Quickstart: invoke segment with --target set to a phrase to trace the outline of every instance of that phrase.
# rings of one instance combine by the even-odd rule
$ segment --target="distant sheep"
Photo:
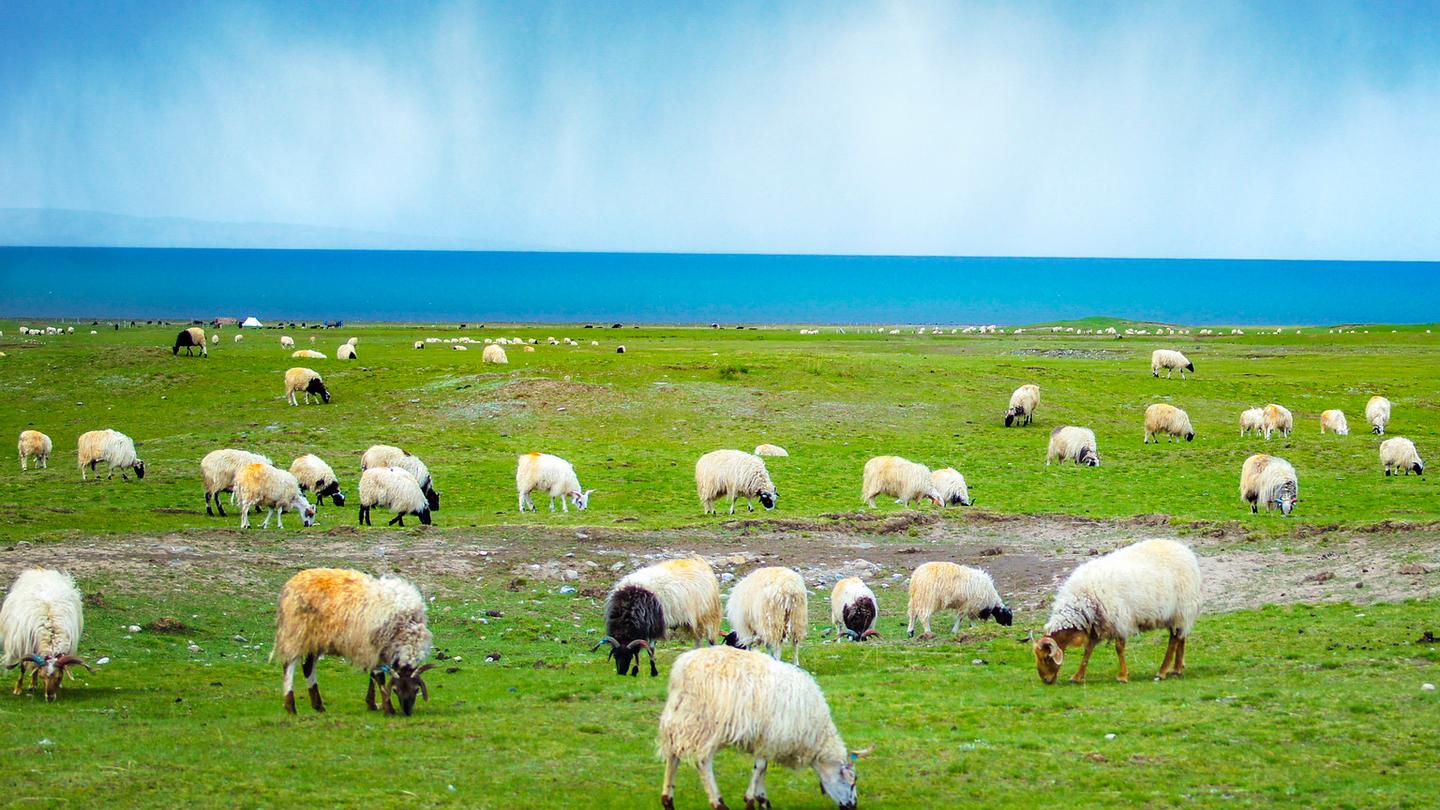
[[[391,510],[395,516],[386,524],[404,526],[403,519],[405,515],[416,515],[422,525],[432,525],[431,511],[425,493],[409,471],[396,467],[370,467],[362,473],[358,487],[360,500],[359,515],[359,524],[363,526],[373,525],[370,519],[370,510],[377,506]]]
[[[238,333],[233,336],[233,342],[237,344],[244,340],[244,335]]]
[[[527,353],[534,353],[536,350],[534,346],[530,345],[527,345],[522,348],[522,352]]]
[[[695,469],[697,492],[706,514],[715,513],[715,501],[726,496],[729,500],[729,514],[734,514],[736,497],[745,497],[749,511],[754,512],[752,498],[758,498],[766,510],[774,509],[779,495],[761,458],[736,450],[726,449],[713,451],[702,456],[697,461]]]
[[[936,612],[954,609],[957,613],[951,634],[959,633],[961,618],[993,619],[1002,626],[1011,626],[1014,614],[1004,604],[989,574],[979,569],[948,562],[927,562],[916,568],[910,579],[907,634],[913,638],[917,619],[922,625],[922,639],[934,637],[930,627],[930,620]]]
[[[312,395],[316,396],[318,401],[328,404],[331,400],[331,395],[326,387],[320,374],[311,369],[300,367],[296,367],[288,370],[285,374],[285,392],[287,400],[292,406],[298,406],[297,395],[303,393],[304,401],[308,406]]]
[[[328,464],[314,454],[305,454],[295,458],[290,467],[290,473],[295,476],[302,491],[311,492],[315,498],[317,510],[327,496],[331,498],[333,505],[338,507],[345,505],[345,494],[341,491],[337,475]]]
[[[1373,434],[1383,435],[1390,420],[1392,407],[1390,401],[1382,396],[1372,396],[1367,403],[1365,411],[1366,420],[1371,425]]]
[[[1379,449],[1379,454],[1386,476],[1390,476],[1393,470],[1403,470],[1406,476],[1412,472],[1423,476],[1424,465],[1413,442],[1407,438],[1399,437],[1394,437],[1381,442]]]
[[[1252,513],[1257,513],[1262,502],[1268,512],[1277,506],[1285,517],[1290,514],[1298,500],[1298,478],[1292,465],[1284,459],[1263,454],[1254,454],[1247,458],[1242,467],[1239,490],[1241,498],[1251,505]]]
[[[1197,559],[1189,548],[1175,541],[1159,539],[1139,542],[1086,562],[1074,570],[1058,590],[1043,637],[1032,644],[1041,681],[1051,685],[1057,679],[1066,648],[1081,644],[1086,648],[1081,664],[1071,681],[1083,683],[1092,650],[1103,641],[1113,640],[1119,660],[1118,681],[1128,682],[1128,668],[1125,656],[1126,643],[1131,637],[1152,629],[1167,629],[1171,638],[1156,678],[1162,679],[1183,674],[1185,643],[1202,608],[1202,579]]]
[[[77,655],[83,627],[82,597],[69,574],[51,569],[31,568],[22,572],[10,586],[0,611],[0,635],[3,639],[3,656],[0,666],[20,669],[13,693],[20,696],[25,675],[31,675],[31,692],[43,676],[46,702],[58,699],[61,683],[68,667],[77,665],[91,668]]]
[[[28,460],[34,458],[38,469],[48,469],[48,459],[52,453],[53,445],[49,436],[39,431],[33,430],[24,430],[19,435],[18,446],[18,453],[22,471],[28,470]]]
[[[1279,432],[1282,437],[1289,437],[1293,429],[1293,416],[1289,410],[1283,406],[1273,403],[1264,407],[1264,436],[1266,440],[1270,440],[1272,433]]]
[[[1047,466],[1057,460],[1061,463],[1072,460],[1078,465],[1097,467],[1101,464],[1094,433],[1090,429],[1073,426],[1062,426],[1052,430],[1047,451]]]
[[[416,479],[425,495],[430,512],[440,512],[440,495],[434,486],[433,479],[427,466],[420,458],[401,448],[387,445],[373,445],[362,455],[361,464],[362,471],[374,467],[384,467],[391,466],[406,470]]]
[[[651,676],[658,675],[654,659],[654,642],[678,632],[692,638],[696,647],[714,641],[720,634],[722,607],[719,583],[709,563],[702,559],[689,558],[663,561],[640,569],[622,578],[608,594],[604,609],[606,634],[590,651],[608,644],[618,675],[637,675],[639,670],[639,650],[649,652]]]
[[[295,344],[293,338],[286,336],[280,336],[280,345],[284,348],[294,348]]]
[[[425,342],[422,340],[414,341],[413,347],[414,349],[423,350],[425,347]]]
[[[910,502],[927,499],[937,506],[942,505],[943,501],[933,481],[931,472],[928,467],[897,456],[877,456],[868,460],[863,468],[862,499],[870,508],[876,508],[875,498],[881,495],[897,498],[896,503],[909,506]]]
[[[220,341],[220,334],[213,334],[211,337],[211,343],[219,345]]]
[[[626,353],[626,347],[623,345],[618,345],[616,351],[617,354],[622,354]]]
[[[1183,438],[1186,442],[1193,441],[1195,433],[1188,416],[1185,411],[1165,403],[1157,403],[1149,406],[1145,411],[1144,428],[1144,443],[1149,443],[1153,440],[1157,442],[1160,434],[1166,434],[1172,441],[1176,438]]]
[[[880,635],[873,629],[878,617],[878,601],[873,591],[858,577],[847,577],[838,581],[832,590],[831,599],[831,619],[836,629],[837,638],[843,636],[858,642]]]
[[[973,502],[970,497],[967,484],[963,476],[953,468],[942,468],[931,473],[932,484],[941,501],[944,506],[958,505],[963,506],[971,506]]]
[[[179,332],[172,348],[172,355],[177,355],[180,348],[185,348],[188,356],[193,356],[193,349],[199,347],[201,357],[208,357],[208,352],[204,330],[199,327],[190,327]]]
[[[267,512],[262,528],[268,528],[272,515],[276,520],[278,528],[283,529],[283,512],[294,511],[300,515],[305,526],[313,525],[317,509],[310,504],[301,492],[297,478],[287,471],[276,468],[266,463],[252,463],[241,468],[235,476],[234,489],[238,510],[241,515],[240,529],[249,528],[249,514],[256,507],[266,508]]]
[[[754,455],[758,456],[781,457],[789,457],[788,452],[782,447],[772,444],[758,444],[754,451]]]
[[[1157,349],[1152,352],[1152,376],[1158,377],[1161,369],[1165,369],[1167,378],[1170,378],[1174,370],[1180,370],[1184,380],[1186,371],[1194,373],[1195,369],[1194,364],[1179,351],[1164,349]]]
[[[499,344],[492,344],[485,347],[482,354],[482,362],[486,364],[508,364],[508,358],[504,349]]]
[[[808,632],[808,590],[800,574],[786,567],[764,567],[752,572],[735,585],[726,602],[726,617],[733,630],[724,638],[727,645],[746,649],[764,647],[773,658],[780,659],[784,642],[792,643],[792,663],[799,665],[799,649]]]
[[[451,348],[456,351],[468,351],[468,347],[463,345],[453,345]],[[483,354],[482,356],[482,363],[483,361]]]
[[[530,495],[537,490],[546,493],[549,498],[549,510],[553,512],[556,497],[560,498],[563,511],[568,512],[568,505],[572,502],[581,510],[586,509],[591,491],[582,489],[573,467],[569,462],[554,455],[531,452],[517,458],[516,481],[520,511],[536,511],[536,507]]]
[[[1032,423],[1034,413],[1040,401],[1040,389],[1038,385],[1032,384],[1025,384],[1016,389],[1012,394],[1005,416],[1005,424],[1007,428],[1019,420],[1021,426],[1027,426]]]
[[[341,344],[337,349],[336,354],[336,360],[354,360],[358,359],[355,348],[353,344]]]
[[[321,352],[309,349],[295,351],[291,354],[292,359],[327,359],[327,356]]]
[[[82,480],[86,480],[86,466],[93,472],[99,462],[106,462],[108,466],[108,478],[113,478],[114,472],[119,468],[123,480],[128,480],[124,470],[129,469],[134,471],[139,479],[143,479],[145,472],[145,463],[138,458],[133,441],[127,436],[112,429],[105,429],[86,432],[80,436],[77,442],[78,465],[82,474]]]
[[[1325,410],[1321,415],[1321,433],[1324,434],[1328,431],[1337,435],[1349,435],[1348,423],[1343,411],[1337,409]]]
[[[271,465],[270,459],[256,453],[230,448],[211,451],[201,460],[202,483],[204,490],[207,515],[214,516],[217,510],[220,517],[225,517],[226,513],[219,495],[223,492],[233,492],[236,477],[241,469],[251,464]]]
[[[1240,436],[1244,437],[1252,432],[1263,435],[1265,426],[1265,412],[1263,408],[1251,408],[1242,412],[1239,419],[1240,431]]]

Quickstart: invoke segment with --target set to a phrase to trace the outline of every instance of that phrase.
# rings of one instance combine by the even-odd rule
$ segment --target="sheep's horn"
[[[862,640],[866,638],[872,637],[884,640],[883,638],[878,632],[873,629],[870,629],[859,635]]]
[[[77,664],[86,668],[88,671],[93,673],[95,670],[81,658],[72,655],[68,655],[61,658],[55,662],[56,667],[62,669],[66,667]]]
[[[427,663],[416,670],[414,674],[418,676],[430,670],[438,667],[440,665],[433,663]]]
[[[849,637],[853,640],[858,641],[860,640],[861,636],[852,629],[847,628],[842,631],[842,635]]]
[[[638,646],[648,649],[653,649],[651,644],[647,639],[639,638],[631,641],[627,646],[628,649],[634,649]]]
[[[613,647],[618,646],[618,642],[612,637],[608,635],[604,637],[591,648],[590,653],[598,650],[600,646],[608,643]]]

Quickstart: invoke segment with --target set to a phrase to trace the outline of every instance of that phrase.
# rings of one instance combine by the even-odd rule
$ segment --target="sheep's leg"
[[[1184,656],[1186,641],[1186,637],[1179,637],[1176,643],[1176,653],[1172,672],[1172,676],[1178,677],[1183,675],[1184,661]]]
[[[747,512],[754,512],[753,502],[750,496],[746,496],[747,506]]]
[[[242,501],[239,505],[241,516],[240,528],[245,529],[250,527],[249,521],[250,511],[249,505]]]
[[[907,637],[914,637],[915,614],[912,610],[909,614],[909,620],[907,628]]]
[[[205,500],[207,516],[215,516],[211,505],[212,495],[208,490],[205,494]]]
[[[275,512],[275,508],[271,507],[266,510],[265,518],[262,524],[262,529],[268,529],[269,524]]]
[[[275,508],[274,511],[276,518],[277,528],[283,530],[283,509],[279,508]]]
[[[566,496],[562,495],[560,500],[562,508],[562,512],[568,513],[568,499]]]
[[[313,653],[306,656],[302,665],[303,673],[307,681],[309,697],[312,708],[317,712],[324,712],[325,708],[320,694],[316,672],[316,657]]]
[[[290,660],[283,665],[283,686],[285,710],[292,715],[297,714],[294,698],[293,687],[294,672],[296,664],[296,660]]]
[[[1177,639],[1175,630],[1173,628],[1169,630],[1169,638],[1166,651],[1160,668],[1157,674],[1157,679],[1163,679],[1169,676],[1172,669],[1172,664],[1175,654]]]
[[[381,709],[383,714],[389,716],[393,716],[395,712],[391,699],[391,683],[382,681],[380,690],[381,694]]]
[[[549,511],[553,513],[555,510],[555,500],[553,495],[550,495],[548,499],[548,505]]]
[[[797,640],[793,642],[792,657],[792,662],[795,666],[799,667],[799,658],[800,642]]]
[[[1086,645],[1080,667],[1071,679],[1071,683],[1083,683],[1092,652],[1098,643],[1098,639],[1087,638]]]
[[[673,810],[674,782],[679,763],[679,757],[671,756],[666,759],[666,765],[662,785],[661,801],[663,810]]]
[[[1115,647],[1119,661],[1119,672],[1117,676],[1118,681],[1124,683],[1128,683],[1128,665],[1125,656],[1126,641],[1123,639],[1117,639],[1115,643]]]
[[[722,799],[715,777],[713,767],[713,753],[697,762],[697,768],[711,808],[715,810],[728,810]]]
[[[729,496],[729,509],[728,511],[730,515],[735,515],[736,494],[732,492]]]
[[[745,804],[746,810],[768,810],[770,804],[766,796],[765,781],[767,762],[764,758],[757,758],[752,771],[752,778],[745,794]]]
[[[375,697],[377,684],[383,688],[384,684],[384,674],[371,671],[367,680],[368,684],[367,688],[366,703],[368,709],[376,712],[379,708],[375,700]]]
[[[26,471],[28,470],[27,463],[27,457],[23,453],[20,457],[22,468],[22,472]]]
[[[20,673],[13,690],[13,694],[17,696],[23,694],[23,683],[26,673],[26,664],[22,661],[19,667]]]
[[[655,661],[655,654],[652,641],[652,644],[646,648],[649,657],[650,671],[650,676],[654,677],[658,676],[658,670]]]

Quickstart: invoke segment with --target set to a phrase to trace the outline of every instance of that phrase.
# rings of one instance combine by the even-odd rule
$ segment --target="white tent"
[[[249,316],[239,325],[242,327],[259,328],[263,327],[263,324],[257,320],[254,316]]]

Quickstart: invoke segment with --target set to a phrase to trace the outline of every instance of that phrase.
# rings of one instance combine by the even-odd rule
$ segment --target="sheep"
[[[1005,416],[1005,426],[1010,426],[1020,419],[1020,426],[1027,426],[1032,423],[1034,412],[1040,402],[1040,389],[1038,385],[1032,384],[1025,384],[1016,389],[1012,394]]]
[[[286,336],[280,336],[280,345],[284,348],[289,348],[293,349],[295,344],[293,338]]]
[[[353,348],[358,345],[358,337],[350,337],[345,343]]]
[[[866,752],[848,752],[833,723],[825,697],[812,677],[796,667],[724,646],[686,652],[677,659],[669,679],[667,700],[659,720],[658,751],[665,764],[661,799],[664,810],[674,809],[674,781],[681,760],[695,763],[712,809],[726,807],[714,776],[714,756],[721,748],[733,747],[755,755],[751,781],[745,793],[746,808],[770,808],[764,780],[771,761],[792,768],[811,767],[819,778],[821,790],[843,810],[855,810],[858,802],[854,761]]]
[[[327,496],[331,499],[335,507],[345,506],[346,498],[338,483],[338,478],[331,467],[320,458],[312,454],[305,454],[294,459],[290,467],[290,473],[296,477],[301,490],[313,493],[317,510]]]
[[[397,695],[403,715],[412,715],[417,692],[428,701],[428,689],[421,676],[436,664],[422,664],[431,653],[432,635],[426,625],[425,604],[414,585],[391,574],[377,579],[355,570],[315,568],[296,573],[283,587],[279,596],[275,642],[269,659],[282,664],[285,711],[296,715],[293,687],[295,664],[303,658],[302,671],[308,683],[311,707],[318,712],[325,711],[315,671],[316,660],[323,655],[340,655],[356,668],[367,672],[366,706],[372,711],[382,708],[385,715],[394,715],[391,692]],[[381,706],[374,701],[377,685],[381,695]]]
[[[1298,501],[1298,478],[1292,465],[1286,460],[1264,454],[1254,454],[1247,458],[1242,467],[1239,491],[1241,498],[1251,505],[1252,513],[1257,513],[1260,502],[1265,504],[1267,512],[1277,505],[1284,516],[1288,516]]]
[[[877,456],[868,460],[863,468],[862,499],[871,509],[876,507],[875,498],[883,494],[897,499],[896,503],[909,506],[910,502],[927,499],[938,506],[944,503],[932,479],[931,471],[925,466],[897,456]]]
[[[300,367],[295,367],[288,370],[285,374],[285,392],[287,400],[292,406],[298,406],[297,395],[303,393],[305,404],[310,404],[311,395],[315,395],[319,401],[328,404],[331,400],[331,395],[326,387],[320,374],[311,369]]]
[[[321,352],[309,349],[304,349],[293,352],[291,356],[294,359],[327,359],[327,356]]]
[[[1273,432],[1279,432],[1282,437],[1289,437],[1293,427],[1293,416],[1287,408],[1274,403],[1270,403],[1264,407],[1264,416],[1263,435],[1268,442]]]
[[[414,349],[423,350],[425,347],[425,342],[422,340],[414,341],[413,347]]]
[[[762,458],[738,450],[722,449],[705,454],[698,459],[695,468],[695,478],[698,496],[706,514],[716,513],[714,502],[723,497],[729,497],[729,514],[734,514],[736,497],[745,497],[749,511],[754,512],[752,498],[758,498],[766,510],[774,509],[779,496]]]
[[[342,344],[337,348],[336,355],[336,360],[354,360],[358,359],[355,348],[352,344]]]
[[[204,330],[199,327],[190,327],[179,332],[172,348],[172,355],[177,355],[180,348],[186,348],[187,356],[193,356],[193,348],[197,347],[201,349],[200,356],[208,358],[208,352]]]
[[[108,463],[108,478],[113,478],[114,472],[119,469],[122,475],[122,480],[129,480],[124,471],[131,468],[141,480],[145,474],[145,463],[138,458],[133,440],[121,433],[112,429],[106,429],[86,432],[80,436],[77,442],[78,465],[82,474],[82,480],[86,480],[86,465],[93,472],[100,461]]]
[[[422,525],[432,525],[431,510],[423,490],[410,472],[398,467],[370,467],[362,473],[358,486],[360,498],[359,525],[371,526],[370,510],[376,506],[389,509],[395,513],[387,525],[398,525],[404,528],[403,517],[408,514],[417,516]]]
[[[1095,434],[1090,429],[1073,426],[1061,426],[1052,430],[1047,451],[1047,466],[1057,460],[1061,463],[1073,459],[1076,464],[1099,468],[1101,462],[1096,444]]]
[[[1392,468],[1396,470],[1403,470],[1407,476],[1412,472],[1423,476],[1424,466],[1412,441],[1402,437],[1393,437],[1382,442],[1379,447],[1379,454],[1386,476],[1391,476]]]
[[[48,435],[36,430],[25,430],[20,433],[17,446],[19,458],[23,472],[28,470],[28,460],[33,457],[37,465],[37,469],[47,469],[53,446],[52,441]]]
[[[758,456],[781,457],[788,457],[789,455],[785,448],[773,444],[763,443],[755,447],[754,455]]]
[[[858,577],[849,577],[839,580],[834,586],[831,596],[831,619],[837,631],[837,637],[844,636],[858,642],[871,637],[879,637],[878,632],[873,629],[878,617],[878,601],[873,591]]]
[[[1185,643],[1202,608],[1202,577],[1196,556],[1187,546],[1171,540],[1155,539],[1135,543],[1079,565],[1059,588],[1042,639],[1032,642],[1039,676],[1048,685],[1057,679],[1066,648],[1082,643],[1086,646],[1081,664],[1071,681],[1082,684],[1093,648],[1102,641],[1113,640],[1119,661],[1118,681],[1129,682],[1125,650],[1128,639],[1144,631],[1164,628],[1169,631],[1169,644],[1156,678],[1161,679],[1183,675]]]
[[[250,528],[249,519],[250,511],[256,507],[266,507],[267,513],[262,528],[268,528],[271,517],[275,517],[278,528],[283,529],[283,513],[288,510],[299,513],[305,526],[313,525],[317,509],[310,504],[301,492],[297,478],[287,471],[278,469],[267,463],[250,463],[239,469],[235,476],[234,493],[241,516],[240,529]]]
[[[953,468],[942,468],[931,473],[932,484],[941,501],[944,506],[956,505],[969,506],[973,504],[969,494],[968,486],[963,476]]]
[[[211,343],[217,345],[220,343],[220,334],[213,334],[211,337]]]
[[[371,467],[398,467],[411,473],[420,486],[431,512],[440,512],[440,494],[434,489],[432,477],[426,465],[416,456],[400,448],[386,445],[373,445],[362,455],[361,464],[362,472]]]
[[[618,345],[616,351],[617,354],[622,354],[626,353],[626,347],[623,345]]]
[[[245,335],[237,333],[233,338],[233,342],[237,344],[243,341]]]
[[[590,651],[608,643],[619,676],[639,674],[638,650],[643,649],[649,654],[651,677],[658,675],[654,659],[654,641],[668,637],[674,631],[680,631],[693,638],[695,647],[712,642],[719,634],[721,623],[721,599],[719,583],[709,563],[699,557],[664,561],[642,568],[622,578],[607,596],[604,610],[606,634]]]
[[[1152,377],[1158,377],[1161,369],[1166,369],[1168,380],[1175,370],[1179,369],[1184,380],[1186,370],[1194,374],[1195,366],[1179,351],[1164,349],[1157,349],[1152,352]]]
[[[1144,443],[1150,443],[1153,439],[1158,445],[1158,434],[1167,434],[1172,442],[1176,437],[1183,437],[1186,442],[1193,441],[1195,434],[1188,415],[1185,411],[1165,403],[1157,403],[1146,407],[1144,423]]]
[[[485,347],[482,354],[482,363],[487,364],[508,364],[508,358],[504,349],[500,345],[492,344]]]
[[[527,353],[534,353],[536,350],[534,346],[530,345],[527,345],[522,348],[522,352]]]
[[[799,649],[808,631],[808,591],[801,575],[786,567],[764,567],[752,572],[735,585],[727,599],[725,615],[733,630],[724,638],[727,645],[744,649],[763,645],[775,659],[780,660],[783,644],[788,640],[792,645],[792,663],[799,665]]]
[[[43,568],[32,568],[21,572],[11,585],[0,609],[0,635],[3,639],[3,654],[0,665],[20,671],[12,694],[22,695],[22,685],[28,669],[31,676],[31,692],[36,689],[39,679],[43,677],[46,702],[57,700],[63,677],[70,666],[79,665],[93,672],[90,666],[76,656],[83,628],[82,597],[69,573]]]
[[[908,636],[914,637],[916,620],[920,621],[923,632],[920,639],[934,638],[930,625],[930,618],[938,611],[956,609],[957,613],[951,634],[958,633],[962,618],[993,619],[1002,626],[1011,626],[1014,614],[1005,605],[998,593],[990,576],[982,570],[949,562],[930,562],[919,565],[912,574],[909,585],[909,615]]]
[[[463,345],[453,345],[451,348],[456,351],[468,351],[468,347]],[[483,361],[483,354],[482,356],[482,363]]]
[[[582,490],[573,467],[569,462],[554,455],[533,452],[518,456],[517,463],[516,482],[519,501],[519,510],[523,513],[528,507],[530,511],[538,510],[529,495],[536,490],[544,491],[549,497],[549,510],[553,512],[556,497],[560,498],[563,511],[568,512],[568,505],[572,502],[581,510],[588,508],[588,499],[593,490]]]
[[[1391,417],[1391,402],[1383,396],[1373,396],[1368,400],[1365,410],[1366,421],[1372,426],[1372,432],[1377,435],[1383,435]]]
[[[1243,437],[1251,432],[1264,433],[1265,416],[1265,412],[1263,408],[1249,408],[1241,413],[1239,421],[1240,429],[1240,436]]]
[[[1325,434],[1327,430],[1336,435],[1344,436],[1349,434],[1348,424],[1343,411],[1336,409],[1325,410],[1321,415],[1321,435]]]
[[[212,502],[220,517],[226,516],[219,494],[223,492],[233,492],[236,476],[243,467],[256,463],[270,465],[270,458],[247,451],[227,448],[209,452],[201,461],[202,482],[204,489],[207,515],[214,516],[215,512],[212,508]]]

